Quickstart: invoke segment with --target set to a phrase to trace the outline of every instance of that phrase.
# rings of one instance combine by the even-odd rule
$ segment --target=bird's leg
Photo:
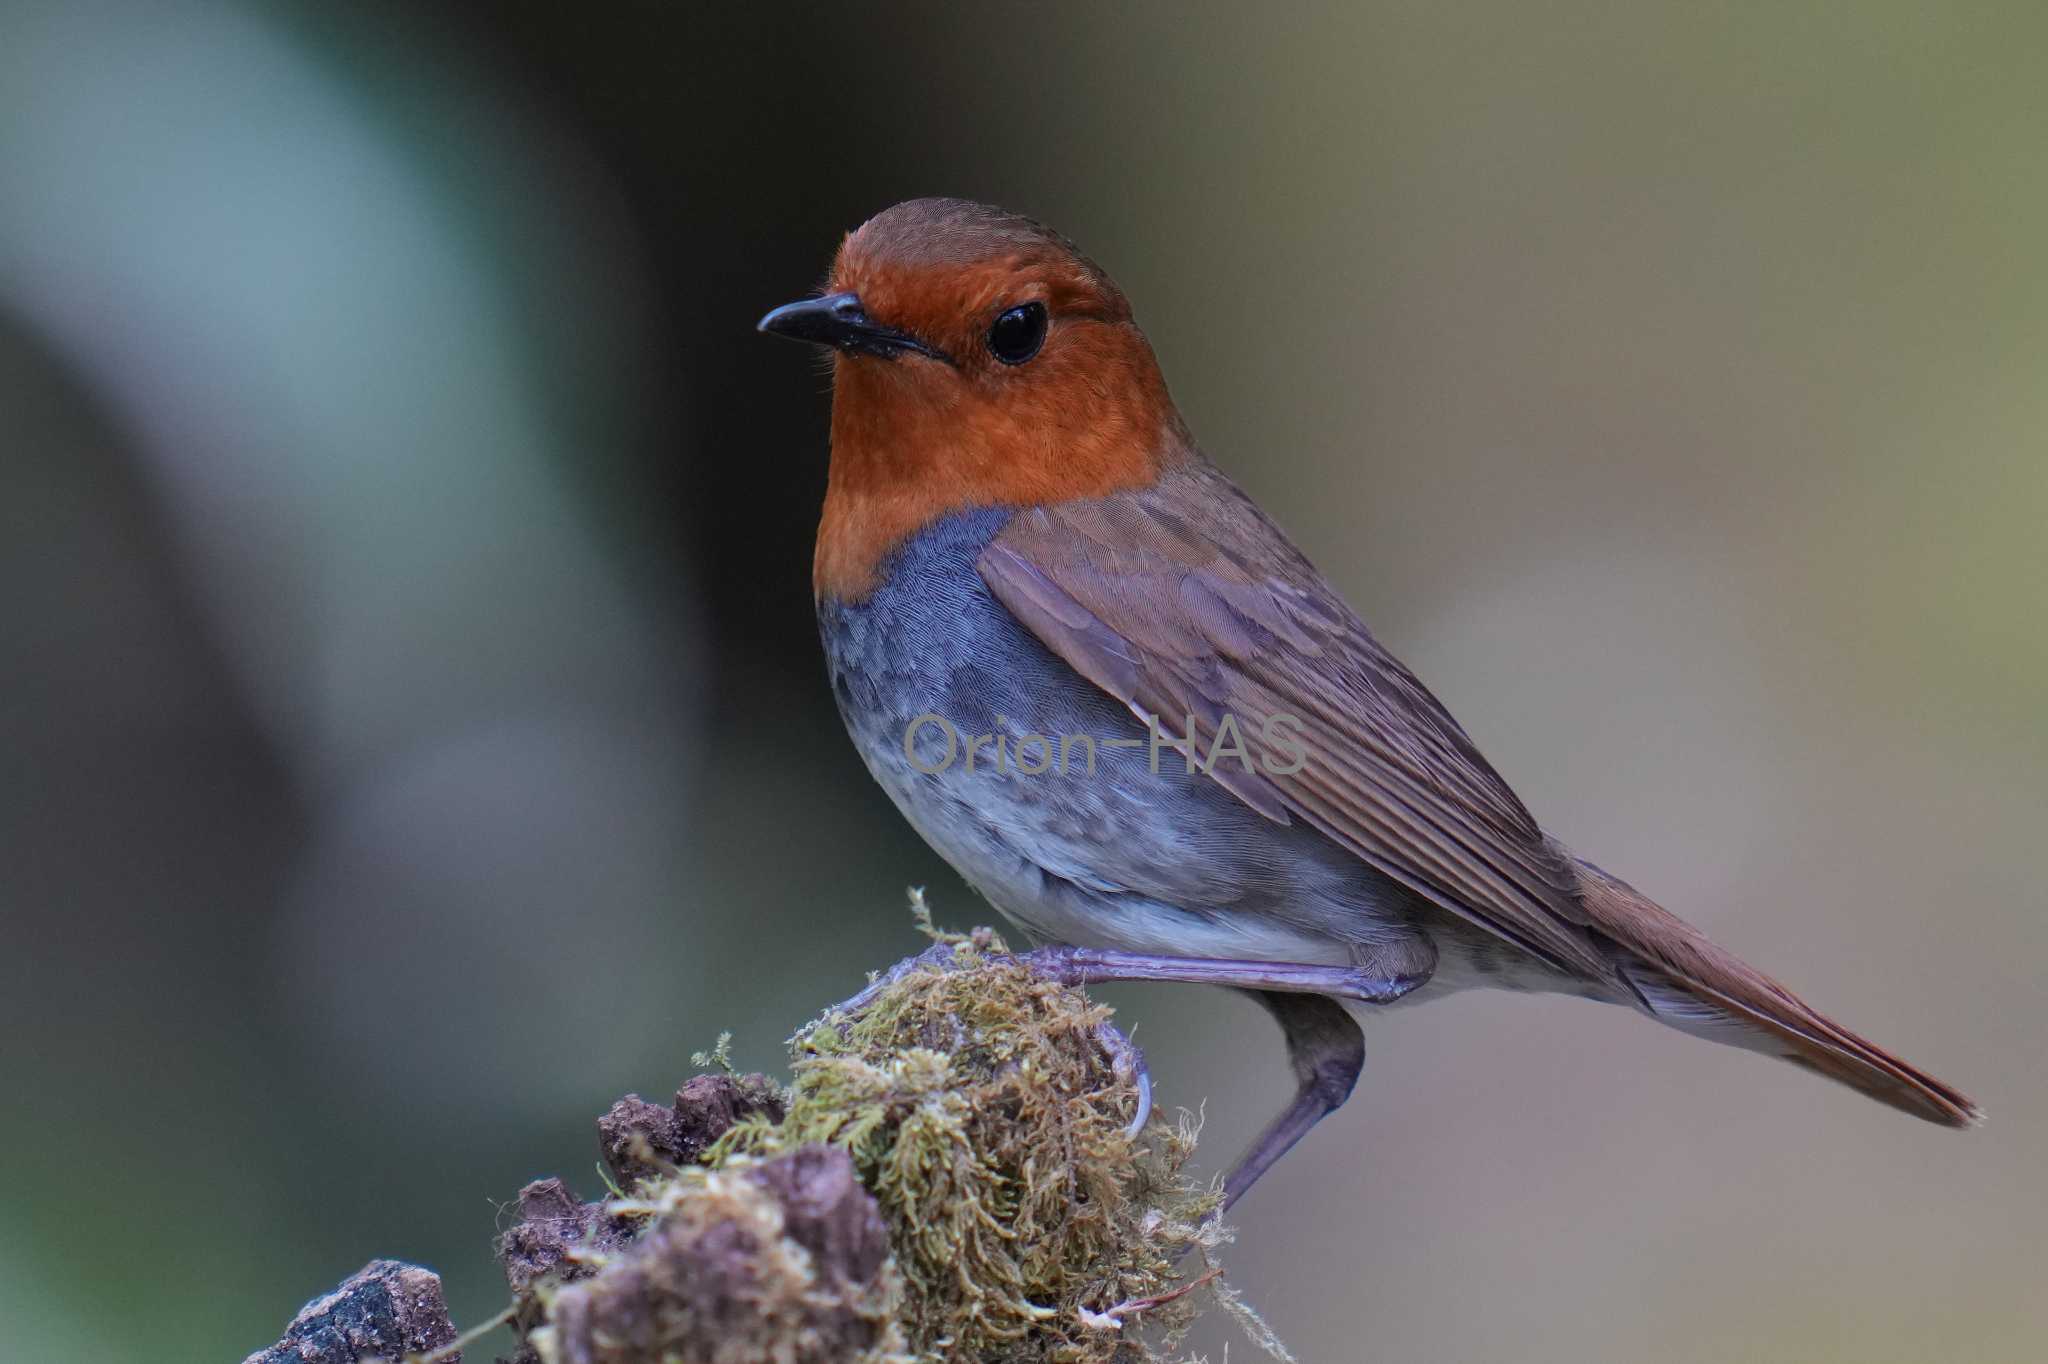
[[[1178,957],[1090,948],[1047,946],[1019,955],[1039,975],[1074,986],[1116,981],[1165,981],[1226,986],[1255,992],[1338,997],[1373,1003],[1389,1003],[1429,979],[1429,971],[1376,971],[1367,967]]]
[[[1363,1032],[1337,999],[1386,1004],[1429,980],[1437,960],[1433,943],[1419,938],[1383,945],[1360,964],[1344,967],[1311,964],[1182,958],[1074,947],[1042,947],[1022,955],[1038,973],[1073,985],[1122,980],[1154,980],[1223,985],[1243,990],[1258,1000],[1281,1024],[1299,1089],[1292,1101],[1267,1127],[1226,1176],[1224,1209],[1228,1209],[1285,1153],[1348,1097],[1364,1064]]]
[[[1265,1129],[1225,1177],[1223,1210],[1227,1210],[1320,1120],[1338,1108],[1347,1099],[1363,1067],[1365,1052],[1362,1028],[1337,1002],[1323,996],[1265,990],[1247,991],[1281,1024],[1299,1089],[1292,1101]]]
[[[1244,990],[1258,1000],[1280,1021],[1299,1086],[1296,1096],[1225,1177],[1226,1211],[1267,1169],[1348,1097],[1364,1062],[1363,1032],[1332,996],[1382,1004],[1397,999],[1430,978],[1436,957],[1426,939],[1398,967],[1386,961],[1343,967],[1309,964],[1187,958],[1059,946],[1041,947],[1020,955],[1037,974],[1072,985],[1141,980],[1223,985]],[[1149,1111],[1149,1078],[1139,1057],[1137,1075],[1141,1089],[1141,1115],[1132,1131],[1140,1130]]]
[[[1363,1032],[1335,1000],[1339,998],[1382,1004],[1397,999],[1430,978],[1435,952],[1423,941],[1426,956],[1411,952],[1395,965],[1387,952],[1365,963],[1349,966],[1180,957],[1068,946],[1044,946],[1017,955],[1039,976],[1071,986],[1118,981],[1165,981],[1223,986],[1243,990],[1258,999],[1281,1023],[1300,1088],[1295,1098],[1225,1178],[1226,1208],[1321,1119],[1346,1099],[1363,1064]],[[1111,1029],[1102,1040],[1118,1071],[1130,1074],[1139,1096],[1131,1133],[1141,1130],[1151,1111],[1150,1077],[1140,1053]],[[901,963],[837,1009],[856,1013],[883,987],[912,969],[946,969],[954,954],[950,944],[939,944]]]

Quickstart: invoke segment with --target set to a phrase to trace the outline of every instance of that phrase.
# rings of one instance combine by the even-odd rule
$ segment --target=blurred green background
[[[914,947],[901,891],[926,882],[945,921],[987,917],[865,778],[822,686],[807,585],[828,411],[817,368],[751,324],[818,281],[841,231],[914,193],[984,197],[1058,224],[1127,287],[1193,427],[1447,702],[1550,828],[1847,1020],[1984,1100],[1992,1123],[1965,1137],[1917,1124],[1797,1072],[1574,1001],[1466,996],[1382,1024],[1358,1096],[1243,1203],[1232,1273],[1305,1360],[2022,1361],[2041,1357],[2048,1188],[2042,845],[2048,814],[2048,11],[2038,4],[1122,6],[7,3],[0,10],[0,800],[0,1355],[10,1360],[233,1359],[272,1340],[299,1303],[378,1254],[437,1266],[464,1322],[503,1300],[488,1249],[499,1207],[542,1172],[596,1192],[592,1119],[621,1091],[667,1094],[721,1028],[755,1068],[808,1013]],[[1207,1155],[1223,1165],[1286,1090],[1271,1025],[1234,996],[1165,987],[1113,991],[1172,1102],[1208,1108]]]

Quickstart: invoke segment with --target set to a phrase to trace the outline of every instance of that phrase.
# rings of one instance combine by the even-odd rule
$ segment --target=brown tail
[[[1945,1126],[1963,1128],[1981,1123],[1983,1111],[1965,1095],[1857,1036],[1812,1009],[1783,986],[1711,943],[1698,931],[1597,866],[1581,861],[1581,899],[1594,928],[1627,950],[1619,962],[1620,973],[1646,1011],[1663,1021],[1691,1032],[1774,1054],[1848,1085],[1888,1105]]]

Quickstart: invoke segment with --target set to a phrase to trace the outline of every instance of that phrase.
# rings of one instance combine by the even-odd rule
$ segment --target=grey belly
[[[1438,912],[1305,825],[1269,822],[1168,748],[1154,757],[1146,729],[1126,708],[1072,672],[1020,626],[986,589],[973,563],[1008,515],[997,510],[948,518],[906,543],[885,571],[885,585],[860,604],[821,603],[821,633],[841,713],[868,768],[913,826],[984,896],[1037,940],[1190,956],[1340,963],[1429,928],[1463,937]]]

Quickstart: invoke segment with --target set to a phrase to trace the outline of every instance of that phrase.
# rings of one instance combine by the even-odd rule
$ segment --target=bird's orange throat
[[[983,382],[965,381],[938,361],[912,356],[893,361],[842,355],[836,359],[828,488],[814,557],[814,590],[818,597],[859,602],[879,585],[880,567],[890,551],[925,526],[950,513],[992,506],[1044,505],[1150,486],[1169,464],[1184,456],[1190,442],[1142,333],[1128,323],[1091,326],[1085,345],[1069,345],[1059,364],[1018,383],[1001,374]]]

